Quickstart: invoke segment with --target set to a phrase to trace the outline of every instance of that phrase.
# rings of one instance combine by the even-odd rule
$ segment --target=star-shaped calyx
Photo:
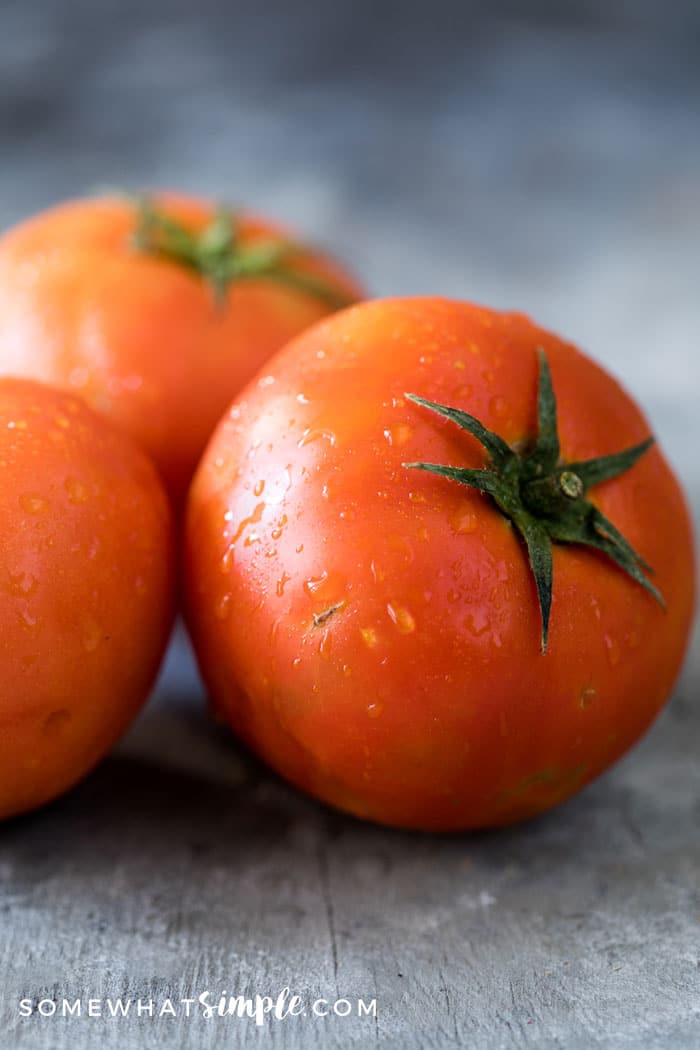
[[[147,197],[137,197],[134,202],[137,214],[136,226],[132,238],[133,245],[138,251],[168,260],[200,275],[211,287],[218,302],[223,301],[230,286],[236,282],[248,279],[269,280],[314,297],[332,309],[338,309],[351,304],[355,300],[341,287],[298,267],[298,255],[305,247],[283,238],[269,238],[246,244],[241,239],[235,215],[222,207],[201,232],[193,232],[156,205]]]
[[[589,489],[630,469],[653,444],[653,436],[624,451],[580,462],[563,463],[560,456],[556,401],[547,360],[543,350],[539,349],[538,432],[536,439],[522,451],[518,451],[468,413],[406,393],[409,400],[451,421],[477,439],[488,453],[489,463],[483,470],[420,462],[405,463],[403,467],[426,471],[477,489],[491,497],[499,509],[515,526],[525,544],[537,591],[541,616],[541,643],[543,652],[547,651],[553,582],[552,543],[585,545],[603,553],[664,606],[662,595],[646,575],[654,572],[614,525],[586,495]]]

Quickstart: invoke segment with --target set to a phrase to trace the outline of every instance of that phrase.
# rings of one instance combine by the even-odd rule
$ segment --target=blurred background
[[[348,259],[375,294],[442,293],[524,310],[605,360],[644,403],[658,434],[694,489],[700,488],[700,463],[685,447],[700,444],[698,351],[700,344],[700,8],[696,0],[495,0],[434,0],[424,5],[405,0],[308,0],[294,4],[284,0],[156,0],[2,0],[0,15],[0,226],[59,199],[107,185],[136,189],[163,186],[199,191],[272,213]]]

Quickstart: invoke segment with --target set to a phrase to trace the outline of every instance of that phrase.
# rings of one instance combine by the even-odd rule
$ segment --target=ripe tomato
[[[173,526],[169,503],[154,469],[140,450],[75,397],[30,381],[2,378],[0,382],[0,740],[0,817],[4,818],[34,808],[67,790],[98,762],[126,728],[147,695],[159,667],[171,625],[173,610]]]
[[[125,428],[155,460],[177,505],[183,498],[202,449],[229,401],[272,353],[324,314],[361,296],[358,286],[341,270],[319,253],[293,246],[282,229],[247,215],[221,216],[210,203],[175,195],[160,195],[155,202],[113,198],[81,200],[59,206],[22,223],[0,238],[0,373],[29,377],[71,389],[96,409]]]
[[[269,372],[235,401],[208,446],[192,486],[185,531],[189,623],[204,678],[218,713],[282,775],[312,794],[358,816],[405,827],[448,830],[502,824],[534,815],[571,795],[617,759],[649,725],[670,693],[686,646],[693,605],[693,545],[684,498],[660,450],[640,444],[625,458],[588,461],[643,442],[650,435],[643,415],[614,379],[589,359],[525,317],[438,299],[375,301],[340,313],[297,338],[270,363]],[[490,431],[491,456],[469,431],[406,397],[408,393],[473,414]],[[554,530],[582,533],[585,542],[553,543],[553,600],[546,653],[547,553]],[[497,499],[456,480],[455,467],[483,487],[511,484]],[[558,405],[560,450],[556,447],[548,364]],[[545,513],[541,503],[553,478],[559,487]],[[449,465],[446,477],[431,473],[429,464]],[[530,527],[531,566],[523,536]]]

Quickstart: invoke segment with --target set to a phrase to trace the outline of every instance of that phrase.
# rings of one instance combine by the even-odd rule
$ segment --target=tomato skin
[[[329,311],[329,307],[308,294],[287,289],[268,280],[244,281],[231,287],[224,302],[217,305],[211,287],[198,275],[173,262],[135,251],[131,241],[136,225],[136,206],[125,198],[76,200],[57,206],[16,226],[0,238],[0,373],[28,377],[68,388],[123,428],[141,444],[158,466],[177,505],[181,503],[203,448],[226,405],[272,353]],[[152,200],[193,232],[205,228],[216,212],[213,203],[176,194],[157,194]],[[358,286],[345,272],[319,253],[303,253],[306,270],[332,281],[355,297],[362,295]],[[237,214],[241,242],[247,245],[266,238],[287,236],[287,230],[253,216]]]
[[[61,794],[86,774],[114,744],[142,705],[156,676],[172,625],[174,598],[174,542],[171,507],[154,467],[134,444],[75,397],[31,381],[0,378],[0,704],[0,819],[28,811]]]
[[[649,436],[647,421],[618,383],[584,355],[520,315],[428,298],[369,302],[340,313],[296,339],[269,364],[269,373],[244,391],[214,433],[192,484],[186,521],[185,556],[189,627],[214,707],[242,738],[280,773],[307,792],[360,817],[413,829],[454,830],[502,824],[536,815],[571,795],[615,761],[648,727],[669,695],[686,647],[694,601],[694,553],[689,518],[680,488],[660,451],[655,446],[628,473],[591,490],[590,496],[653,567],[667,610],[604,557],[585,549],[555,545],[550,651],[540,652],[540,621],[535,589],[522,544],[490,499],[454,482],[403,467],[415,460],[481,468],[484,452],[473,438],[404,398],[406,391],[469,411],[512,444],[536,432],[537,346],[545,350],[556,390],[563,458],[575,461],[620,450]]]

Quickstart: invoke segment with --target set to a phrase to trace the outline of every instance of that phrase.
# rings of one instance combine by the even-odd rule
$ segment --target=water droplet
[[[235,551],[234,547],[231,543],[227,548],[221,560],[220,567],[221,572],[225,574],[229,573],[233,566],[235,557]]]
[[[264,490],[265,486],[265,481],[261,479],[255,485],[253,491],[255,496],[257,497],[261,496]]]
[[[301,658],[298,656],[292,660],[292,667],[294,668],[298,668],[301,664]]]
[[[454,368],[461,371],[465,369],[465,364],[463,360],[459,359],[454,361]]]
[[[319,655],[324,659],[330,659],[332,644],[332,634],[330,630],[325,630],[318,647]]]
[[[378,718],[382,714],[383,708],[382,703],[375,702],[367,705],[366,711],[368,716],[373,719]]]
[[[336,443],[336,436],[334,432],[328,429],[308,427],[304,431],[301,438],[297,441],[297,446],[301,448],[315,441],[322,439],[327,441],[333,448]]]
[[[459,602],[461,596],[460,591],[452,587],[447,593],[447,599],[448,603],[453,604]]]
[[[608,661],[611,667],[615,667],[618,663],[620,659],[620,648],[619,644],[615,639],[608,635],[604,635],[604,640],[607,653]]]
[[[375,629],[371,627],[360,628],[360,633],[364,643],[371,649],[376,648],[378,641],[377,633]]]
[[[402,423],[383,430],[384,436],[391,446],[401,447],[409,441],[412,435],[412,429],[410,425]]]
[[[591,706],[597,695],[596,691],[593,687],[587,686],[582,689],[579,695],[579,699],[578,701],[579,705],[582,709],[586,709]]]
[[[71,423],[67,417],[63,415],[55,416],[54,422],[56,426],[62,429],[66,429],[70,428]]]
[[[473,533],[476,529],[478,524],[477,516],[470,504],[463,504],[458,507],[456,512],[451,519],[452,525],[456,533],[461,535]]]
[[[285,526],[286,526],[288,519],[286,514],[283,514],[279,520],[278,525],[271,530],[271,535],[272,539],[277,540],[281,537]]]
[[[282,575],[277,581],[276,586],[276,593],[278,597],[282,597],[284,595],[284,591],[287,584],[292,577],[284,571]]]
[[[229,617],[231,611],[232,597],[231,593],[225,592],[220,598],[215,609],[215,615],[218,620],[223,621]]]
[[[22,420],[18,420],[16,421],[9,421],[7,424],[7,429],[16,430],[27,430],[27,425],[26,421]]]
[[[409,634],[415,631],[416,625],[415,620],[409,610],[394,601],[390,601],[386,607],[390,618],[401,634]]]
[[[262,517],[266,504],[262,502],[257,504],[252,513],[247,517],[241,520],[237,529],[230,542],[234,544],[238,541],[245,529],[250,525],[259,523]]]
[[[89,653],[95,651],[103,640],[104,636],[102,628],[93,616],[89,614],[84,614],[81,618],[81,625],[82,641],[84,650]]]
[[[508,406],[505,400],[502,396],[495,396],[491,398],[489,403],[490,409],[494,416],[501,418],[505,417],[508,413]]]
[[[296,398],[297,402],[301,404],[310,404],[309,399],[302,393],[297,393]]]
[[[31,594],[37,589],[38,581],[36,577],[30,573],[20,572],[18,573],[10,573],[7,589],[10,594],[21,597],[25,597]]]
[[[477,637],[481,636],[488,630],[489,624],[487,615],[484,610],[478,610],[468,615],[465,620],[465,626],[470,633]]]
[[[409,501],[416,503],[426,503],[427,501],[425,496],[422,492],[418,492],[410,491],[408,495]]]
[[[31,633],[35,633],[40,622],[39,617],[35,616],[25,609],[18,612],[17,617],[19,624]]]
[[[328,575],[327,571],[323,571],[319,576],[309,578],[304,582],[303,586],[308,595],[312,597],[316,595],[321,590],[328,579]]]
[[[74,504],[80,504],[86,502],[89,497],[87,486],[77,478],[72,477],[68,477],[65,482],[65,488],[70,502]]]
[[[295,551],[297,553],[301,553],[304,549],[304,545],[305,544],[301,543],[296,546]]]
[[[466,399],[470,398],[473,392],[472,386],[468,384],[462,384],[456,388],[453,392],[453,397],[460,399]]]
[[[24,494],[19,497],[19,502],[22,509],[27,513],[35,516],[47,514],[49,508],[49,502],[45,499],[39,496]]]
[[[244,541],[244,546],[247,547],[260,542],[260,535],[256,532],[250,532],[246,537]]]
[[[421,526],[416,533],[418,537],[421,541],[426,542],[429,540],[429,532],[426,526]]]
[[[484,380],[488,383],[493,383],[495,379],[495,373],[491,370],[485,370],[483,374]]]
[[[375,583],[378,583],[384,580],[385,576],[385,573],[377,563],[374,559],[370,563],[370,569],[372,577]]]

